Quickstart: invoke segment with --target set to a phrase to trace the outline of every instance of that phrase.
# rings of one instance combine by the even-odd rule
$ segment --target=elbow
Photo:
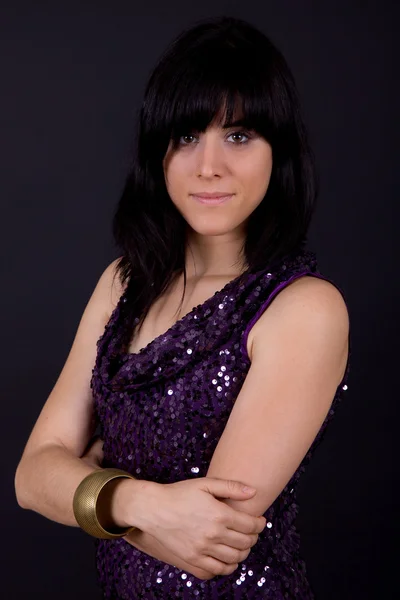
[[[23,481],[23,475],[21,467],[21,463],[19,463],[16,470],[14,480],[14,487],[16,499],[19,506],[24,509],[28,509],[29,507],[27,501],[27,497],[26,490],[24,490]]]

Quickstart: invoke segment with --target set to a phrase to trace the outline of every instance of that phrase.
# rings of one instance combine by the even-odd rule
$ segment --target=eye
[[[192,134],[185,134],[181,136],[180,137],[178,141],[179,144],[182,145],[187,146],[185,145],[190,145],[190,141],[189,143],[183,143],[182,140],[184,138],[192,138],[195,136]]]
[[[229,137],[234,136],[243,136],[247,139],[235,145],[243,145],[248,143],[248,142],[251,138],[251,136],[249,132],[242,130],[244,131],[240,131],[232,132],[229,136]]]

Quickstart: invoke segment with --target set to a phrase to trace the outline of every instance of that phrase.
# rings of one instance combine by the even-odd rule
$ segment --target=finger
[[[249,549],[254,546],[257,542],[259,537],[258,534],[246,534],[240,533],[230,529],[226,529],[223,536],[220,540],[216,540],[217,543],[220,543],[238,550],[245,550]]]
[[[218,560],[212,557],[213,556],[203,555],[199,562],[199,568],[212,573],[215,575],[229,575],[235,571],[240,564],[236,563],[229,564]]]
[[[103,440],[101,440],[99,436],[96,436],[91,439],[87,445],[83,454],[86,455],[90,453],[93,453],[93,451],[97,451],[98,449],[102,449],[103,444]]]
[[[92,448],[98,450],[102,450],[104,442],[99,436],[93,443],[92,446]]]
[[[251,488],[244,489],[247,484],[238,481],[204,477],[202,480],[202,489],[213,495],[215,497],[237,499],[241,500],[246,499],[254,495],[257,489]]]
[[[245,560],[248,556],[250,552],[250,548],[243,550],[239,550],[223,544],[217,544],[208,550],[210,556],[222,562],[229,564],[234,564],[239,563]]]
[[[246,512],[236,510],[232,508],[227,506],[229,510],[227,513],[227,519],[226,524],[227,528],[232,529],[238,532],[248,534],[258,534],[262,532],[266,524],[266,519],[263,517],[255,517],[246,513]]]
[[[96,465],[101,465],[104,457],[103,446],[103,440],[97,438],[90,446],[85,453],[81,457],[84,461],[92,465],[92,464]]]

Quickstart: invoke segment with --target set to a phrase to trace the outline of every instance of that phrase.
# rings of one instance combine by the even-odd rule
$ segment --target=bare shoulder
[[[122,257],[119,257],[112,261],[105,269],[102,275],[102,279],[104,280],[104,286],[107,291],[107,296],[106,300],[107,306],[107,315],[110,317],[117,304],[122,294],[124,293],[126,285],[122,284],[117,267]]]
[[[283,329],[293,327],[297,322],[301,321],[311,328],[317,330],[324,330],[328,327],[334,328],[342,339],[347,339],[349,332],[349,315],[345,300],[337,287],[328,281],[314,276],[301,276],[282,289],[273,299],[271,303],[258,320],[254,327],[253,341],[252,348],[256,345],[259,339],[265,340],[271,331],[277,328]]]
[[[317,277],[305,275],[307,276],[302,276],[290,283],[282,289],[272,301],[269,308],[263,313],[267,318],[268,310],[270,315],[289,310],[302,312],[304,305],[310,310],[318,312],[317,314],[330,316],[336,320],[337,318],[348,319],[348,313],[346,304],[342,294],[337,287],[328,281]]]

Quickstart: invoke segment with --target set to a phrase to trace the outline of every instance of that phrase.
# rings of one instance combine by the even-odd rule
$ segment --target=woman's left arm
[[[242,481],[258,491],[251,499],[240,501],[229,499],[221,500],[233,508],[255,516],[263,515],[286,486],[308,451],[328,413],[337,389],[343,377],[348,357],[349,318],[344,298],[336,287],[325,280],[302,276],[280,291],[258,320],[252,348],[251,365],[212,457],[207,476]]]

